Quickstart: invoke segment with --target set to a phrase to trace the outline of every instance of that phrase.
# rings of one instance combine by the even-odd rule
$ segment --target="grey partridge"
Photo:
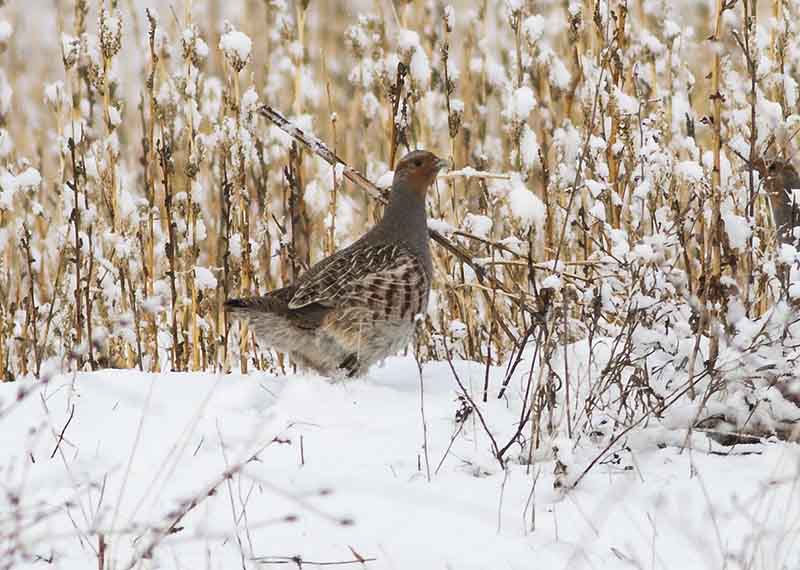
[[[292,284],[262,296],[228,300],[225,305],[231,315],[248,320],[261,344],[290,355],[297,364],[328,376],[358,376],[366,373],[370,366],[407,346],[414,333],[416,317],[426,311],[432,277],[432,263],[426,217],[425,197],[427,191],[446,162],[428,151],[413,151],[402,158],[396,166],[388,205],[381,221],[350,246],[319,262]]]
[[[793,229],[800,221],[800,205],[795,200],[795,195],[791,190],[800,189],[800,178],[797,171],[790,162],[775,158],[768,162],[763,160],[756,163],[756,168],[764,179],[765,187],[771,203],[778,239],[781,243],[793,243]]]

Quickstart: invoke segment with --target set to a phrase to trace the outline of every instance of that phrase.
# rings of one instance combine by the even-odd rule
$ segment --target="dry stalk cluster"
[[[769,181],[772,163],[792,164],[798,129],[799,4],[793,1],[717,0],[716,4],[654,0],[604,0],[435,3],[377,3],[353,17],[324,2],[245,2],[224,21],[215,3],[187,3],[184,11],[144,12],[78,1],[57,6],[59,34],[12,35],[1,45],[0,104],[0,371],[5,380],[52,371],[119,367],[146,370],[291,370],[292,362],[258,344],[246,326],[228,322],[221,306],[227,296],[254,294],[281,286],[364,231],[380,215],[381,205],[354,172],[382,185],[394,161],[410,148],[424,147],[449,157],[459,175],[441,178],[428,202],[437,242],[435,288],[417,352],[420,360],[468,359],[486,363],[486,379],[475,401],[517,394],[522,402],[520,433],[534,450],[546,434],[593,434],[601,423],[614,433],[664,415],[673,402],[694,401],[704,405],[685,427],[717,430],[723,423],[759,435],[791,432],[777,404],[798,399],[792,392],[797,356],[795,305],[799,253],[790,240],[778,243],[771,205],[784,189]],[[258,112],[264,104],[284,112],[304,133],[316,135],[338,158],[333,164]],[[31,46],[54,57],[22,61],[19,54]],[[22,17],[7,5],[0,17]],[[472,176],[486,170],[502,176]]]

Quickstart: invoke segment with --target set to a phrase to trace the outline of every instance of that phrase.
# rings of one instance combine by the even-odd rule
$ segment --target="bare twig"
[[[505,173],[500,173],[476,170],[470,167],[466,167],[462,169],[450,171],[443,173],[438,176],[439,179],[466,178],[477,178],[493,180],[510,180],[512,175]]]
[[[75,411],[75,407],[74,403],[71,407],[70,413],[68,418],[58,437],[56,444],[50,456],[51,459],[54,458],[59,449],[60,445],[64,438],[64,435],[74,416]]]
[[[378,558],[357,558],[352,560],[338,561],[316,561],[304,559],[299,555],[294,556],[270,556],[253,558],[254,561],[266,564],[294,564],[299,570],[305,566],[315,566],[319,567],[352,565],[357,564],[362,565],[366,563],[376,561]]]

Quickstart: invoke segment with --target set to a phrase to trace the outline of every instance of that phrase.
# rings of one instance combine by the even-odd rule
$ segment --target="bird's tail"
[[[257,310],[258,298],[235,298],[233,299],[229,299],[225,302],[224,306],[227,312],[232,315],[237,317],[246,316],[256,310]]]
[[[228,299],[225,303],[225,308],[229,315],[236,317],[243,317],[267,313],[281,315],[285,315],[288,310],[288,299],[291,297],[293,290],[288,288],[282,288],[261,296]]]

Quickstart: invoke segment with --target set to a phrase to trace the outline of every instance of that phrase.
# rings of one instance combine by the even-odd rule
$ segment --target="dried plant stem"
[[[302,112],[302,102],[303,98],[302,93],[303,86],[302,67],[304,63],[305,47],[305,26],[308,3],[307,1],[297,1],[295,4],[296,13],[297,35],[297,44],[300,48],[296,53],[294,81],[294,96],[293,109],[295,114],[298,115]]]
[[[65,251],[62,247],[58,257],[59,261],[52,293],[49,305],[48,314],[45,323],[45,328],[42,337],[42,346],[40,349],[40,356],[44,353],[48,338],[55,310],[57,297],[59,293],[60,285],[66,263],[66,258]],[[40,371],[37,366],[37,376]],[[0,362],[2,362],[2,358],[0,356]]]
[[[31,234],[27,225],[23,223],[21,244],[25,254],[29,288],[28,295],[28,310],[26,316],[26,326],[31,332],[33,344],[35,373],[38,378],[41,364],[41,357],[38,336],[38,305],[35,298],[35,278],[33,268],[33,259],[30,242]]]
[[[83,325],[83,320],[81,286],[82,242],[80,237],[81,225],[81,210],[79,193],[78,172],[75,141],[73,137],[68,138],[68,145],[70,152],[73,176],[72,181],[67,183],[74,194],[74,206],[71,214],[74,230],[74,234],[75,264],[74,262],[76,283],[75,288],[75,326],[74,328],[76,336],[75,341],[78,346],[82,343]],[[77,355],[78,368],[81,368],[82,357]]]
[[[420,414],[423,431],[423,452],[426,474],[427,481],[431,482],[431,472],[429,455],[428,432],[428,427],[425,412],[425,398],[423,372],[422,362],[418,359],[418,349],[415,353],[418,371],[420,394]]]
[[[611,127],[607,149],[607,158],[609,170],[609,179],[612,185],[613,191],[618,197],[622,197],[623,189],[619,175],[620,163],[616,153],[617,142],[620,131],[620,111],[615,105],[612,112]],[[616,53],[621,54],[625,52],[625,28],[627,12],[627,7],[625,3],[620,3],[618,7],[616,22],[616,29],[614,30],[613,47]],[[624,70],[622,66],[623,57],[619,56],[614,59],[616,63],[611,65],[611,74],[613,83],[619,90],[623,89],[625,82]],[[621,218],[620,209],[610,197],[607,206],[611,219],[611,224],[616,228],[620,228]]]
[[[297,144],[293,142],[290,154],[289,164],[286,170],[286,178],[289,187],[288,206],[288,217],[290,224],[291,239],[289,253],[291,268],[291,280],[296,280],[309,265],[308,258],[310,252],[304,207],[301,174],[302,156]]]
[[[157,21],[148,9],[146,13],[149,25],[148,40],[149,38],[150,68],[146,84],[147,88],[149,113],[149,121],[145,119],[144,96],[140,99],[140,110],[143,135],[142,141],[143,149],[143,167],[144,181],[148,204],[146,235],[139,240],[145,244],[144,267],[144,293],[146,298],[153,296],[155,292],[155,277],[156,273],[155,254],[155,217],[157,209],[156,200],[156,189],[152,170],[154,161],[155,141],[155,114],[156,110],[155,87],[155,77],[158,69],[159,57],[155,46],[157,27]],[[147,311],[147,318],[150,328],[150,333],[152,340],[152,352],[151,371],[157,371],[159,367],[158,325],[156,316],[153,311]]]
[[[582,175],[582,170],[589,153],[589,146],[592,132],[596,123],[601,91],[601,86],[605,75],[606,65],[603,65],[600,71],[594,93],[591,115],[582,147],[582,151],[577,164],[571,192],[562,223],[556,247],[555,255],[551,267],[555,270],[561,257],[561,251],[564,246],[567,227],[569,220],[569,214],[578,191],[579,185]]]
[[[93,304],[92,287],[95,265],[94,236],[94,222],[88,224],[86,232],[88,245],[87,268],[84,291],[85,297],[87,336],[88,359],[91,369],[95,370],[97,366],[94,354],[95,346],[93,331]],[[84,208],[89,212],[90,205],[88,192],[84,191]],[[85,160],[81,160],[81,171],[85,173]]]
[[[326,255],[332,255],[336,249],[336,242],[335,238],[336,232],[337,200],[338,189],[340,182],[338,174],[334,164],[333,168],[332,185],[330,193],[329,210],[329,218],[326,249]],[[337,115],[335,111],[331,91],[331,84],[327,70],[326,59],[323,55],[322,60],[328,110],[330,119],[333,153],[336,154],[337,150]]]
[[[466,169],[451,171],[445,173],[439,174],[438,179],[441,180],[447,180],[455,178],[474,178],[492,180],[511,180],[511,174],[473,170],[475,169]]]
[[[242,255],[242,265],[240,289],[243,295],[249,294],[251,289],[251,276],[253,272],[250,259],[249,228],[249,215],[246,205],[242,205],[240,210],[241,214],[241,218],[240,222],[242,230],[242,237],[244,244]],[[240,365],[242,373],[247,373],[248,368],[247,361],[249,338],[249,324],[245,321],[240,323]]]
[[[779,72],[781,75],[785,72],[783,63],[784,61],[784,32],[780,27],[785,26],[784,19],[784,0],[773,0],[772,5],[772,16],[776,25],[770,27],[771,37],[770,48],[772,61],[777,62],[779,66]],[[784,116],[786,115],[785,91],[781,80],[772,84],[772,98],[780,101]]]
[[[162,171],[162,181],[164,192],[164,205],[168,234],[168,242],[166,246],[166,250],[169,266],[168,274],[171,294],[171,322],[172,344],[172,371],[179,371],[183,370],[182,336],[179,329],[179,300],[177,287],[178,263],[178,245],[173,198],[173,192],[171,176],[172,167],[172,149],[170,143],[161,139],[157,145]]]
[[[219,370],[226,369],[228,365],[227,358],[228,352],[228,326],[224,304],[229,292],[230,229],[231,191],[231,184],[228,179],[227,170],[227,160],[224,154],[221,158],[222,179],[220,186],[220,216],[217,238],[217,267],[222,267],[222,278],[218,280],[216,295],[217,323],[217,348],[216,363]]]
[[[706,279],[705,292],[703,296],[704,301],[710,301],[716,305],[721,277],[721,243],[723,238],[721,216],[721,184],[720,171],[721,149],[721,113],[722,109],[721,78],[721,56],[718,44],[721,40],[723,12],[726,8],[726,0],[716,0],[716,14],[714,36],[714,53],[712,75],[712,92],[710,96],[712,100],[714,124],[713,135],[713,166],[711,182],[712,216],[710,232],[711,236],[710,268],[711,273]],[[713,370],[719,351],[719,339],[717,334],[710,333],[709,356],[709,365]],[[710,316],[712,327],[718,315],[715,309]]]
[[[133,322],[136,341],[136,362],[140,371],[144,371],[143,362],[143,347],[141,335],[140,316],[136,295],[136,288],[130,277],[130,269],[129,264],[127,261],[123,268],[123,279],[127,278],[129,285],[128,289],[129,293],[131,309],[133,314]]]
[[[196,371],[201,369],[200,344],[198,320],[199,316],[198,295],[195,270],[198,261],[199,251],[197,240],[197,215],[200,208],[195,202],[193,194],[195,178],[195,173],[188,173],[187,188],[187,202],[186,206],[188,231],[190,240],[190,260],[189,269],[186,273],[186,285],[189,292],[191,307],[189,313],[189,322],[191,359],[190,369]],[[187,134],[187,144],[189,157],[192,153],[194,148],[195,125],[189,117],[192,127]]]
[[[407,72],[407,68],[402,62],[398,62],[395,82],[390,92],[391,112],[391,130],[390,143],[389,164],[393,166],[395,164],[397,149],[401,134],[397,124],[404,83]],[[334,153],[336,149],[334,145]]]
[[[191,370],[201,370],[200,347],[200,342],[198,320],[199,311],[197,286],[194,271],[194,267],[196,263],[196,243],[195,239],[196,228],[193,222],[191,225],[193,233],[193,243],[192,247],[193,253],[193,262],[191,270],[187,274],[188,288],[190,292],[191,305],[190,318],[191,352]]]
[[[755,222],[755,210],[756,190],[754,167],[756,160],[758,132],[756,117],[757,95],[757,73],[756,62],[752,51],[755,31],[757,27],[757,0],[743,0],[743,13],[744,25],[743,34],[744,40],[739,43],[744,53],[750,82],[750,108],[748,172],[748,199],[745,213],[749,220]],[[754,245],[754,231],[748,238],[748,249],[747,261],[744,267],[745,279],[744,277],[745,305],[748,315],[751,315],[752,308],[755,262],[753,245]]]
[[[110,174],[109,191],[110,189],[109,206],[111,221],[111,228],[114,233],[118,232],[119,228],[117,185],[115,167],[115,159],[110,146],[107,154]],[[111,65],[111,59],[103,56],[103,105],[107,136],[112,132],[112,126],[110,112],[110,93],[109,76]]]
[[[497,460],[501,467],[504,467],[504,459],[493,433],[488,426],[482,412],[461,380],[457,372],[453,363],[451,351],[446,342],[446,334],[443,338],[445,345],[444,349],[447,362],[453,376],[460,389],[461,394],[471,407],[479,419],[484,431],[489,439],[495,459]]]

